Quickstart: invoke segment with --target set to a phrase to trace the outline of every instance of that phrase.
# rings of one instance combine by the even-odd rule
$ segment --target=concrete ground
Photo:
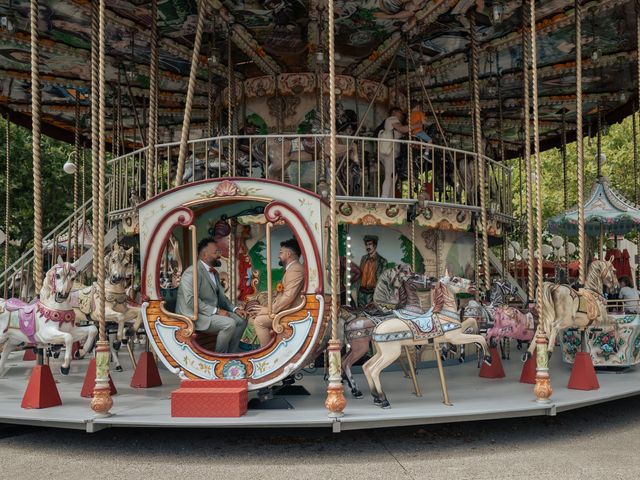
[[[299,430],[111,429],[89,434],[80,431],[0,425],[0,479],[16,479],[40,477],[74,479],[98,478],[121,479],[258,479],[262,480],[333,479],[445,479],[449,480],[478,479],[637,479],[640,465],[640,396],[629,398],[560,414],[556,417],[540,417],[377,430],[362,430],[332,434],[324,430]]]

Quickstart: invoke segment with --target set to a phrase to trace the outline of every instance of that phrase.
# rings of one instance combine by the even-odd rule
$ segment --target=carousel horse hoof
[[[490,355],[485,355],[484,359],[484,363],[489,366],[491,366],[492,362],[492,359]]]
[[[129,340],[127,336],[123,337],[122,341],[121,341],[123,345],[127,345]]]
[[[118,372],[123,372],[123,370],[122,366],[116,366],[115,370]]]
[[[552,351],[548,351],[548,360],[550,360],[552,356],[553,352]]]
[[[74,355],[75,360],[76,359],[80,359],[82,358],[80,354],[80,352],[81,351],[77,350]]]
[[[54,359],[58,359],[60,355],[60,351],[57,351],[53,353],[53,357]]]
[[[390,402],[386,399],[382,401],[380,407],[383,409],[390,409],[391,407]]]
[[[359,389],[352,389],[351,392],[352,396],[357,399],[362,399],[364,395],[363,394]]]
[[[458,361],[460,362],[458,363],[463,363],[465,362],[465,358],[464,356],[460,356]]]
[[[489,341],[489,344],[491,348],[496,348],[498,344],[498,341],[496,337],[491,337]]]
[[[64,375],[68,375],[70,371],[70,367],[67,367],[61,366],[60,369],[61,374]]]
[[[122,342],[120,341],[115,341],[114,340],[113,345],[114,350],[118,351],[120,349]]]

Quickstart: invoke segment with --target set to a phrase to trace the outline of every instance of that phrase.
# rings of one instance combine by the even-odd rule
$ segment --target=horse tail
[[[553,296],[553,290],[555,285],[543,282],[543,284],[539,287],[537,292],[538,304],[538,308],[540,316],[539,326],[538,330],[542,333],[549,335],[556,320],[555,308]]]

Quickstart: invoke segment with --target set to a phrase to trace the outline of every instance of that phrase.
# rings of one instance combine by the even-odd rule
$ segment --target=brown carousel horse
[[[391,408],[381,385],[380,374],[384,369],[399,358],[405,346],[426,345],[432,341],[436,355],[445,404],[449,404],[448,394],[440,357],[440,350],[443,343],[462,345],[475,343],[482,349],[484,362],[491,365],[491,359],[486,341],[481,335],[465,333],[475,324],[475,319],[461,320],[456,307],[455,293],[473,293],[474,287],[470,280],[457,277],[449,277],[448,272],[435,286],[433,294],[433,306],[428,312],[407,308],[394,310],[394,318],[386,320],[375,327],[373,333],[376,350],[376,354],[364,364],[363,370],[371,391],[375,404],[384,408]]]
[[[362,398],[363,394],[358,387],[351,371],[352,366],[369,351],[372,333],[376,325],[387,319],[395,318],[392,309],[411,308],[420,308],[420,301],[416,292],[417,289],[430,289],[433,281],[424,275],[415,274],[409,265],[403,264],[398,265],[384,271],[379,278],[374,292],[373,303],[360,310],[341,306],[341,317],[345,322],[343,330],[344,336],[343,343],[348,343],[350,347],[349,352],[343,357],[342,364],[343,378],[347,383],[354,398]]]
[[[539,304],[540,320],[535,334],[543,333],[549,336],[549,357],[553,353],[557,334],[559,330],[570,328],[576,328],[583,331],[594,323],[615,324],[612,318],[607,314],[606,301],[602,294],[603,285],[613,289],[618,286],[616,272],[611,260],[594,260],[590,265],[584,287],[578,290],[565,285],[546,282],[538,289],[537,296]],[[523,360],[530,358],[533,354],[536,344],[532,341],[527,353],[523,356]]]

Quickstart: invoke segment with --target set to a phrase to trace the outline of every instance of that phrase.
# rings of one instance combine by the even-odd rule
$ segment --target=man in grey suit
[[[212,334],[217,334],[216,353],[233,353],[239,351],[239,344],[247,323],[240,315],[246,315],[242,308],[234,306],[225,295],[218,273],[215,267],[220,265],[220,249],[213,238],[205,238],[198,243],[198,318],[195,325],[196,331]],[[176,313],[187,316],[193,315],[193,266],[189,266],[182,275],[177,296]]]

